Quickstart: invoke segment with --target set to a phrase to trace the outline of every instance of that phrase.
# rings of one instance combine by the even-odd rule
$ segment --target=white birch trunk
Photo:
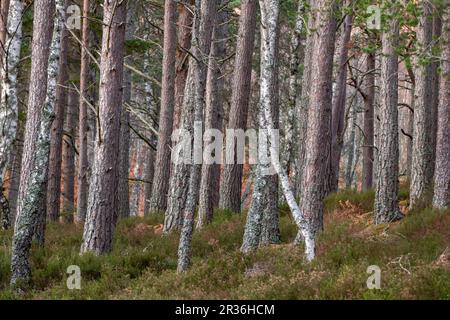
[[[7,29],[8,37],[4,47],[6,51],[3,55],[3,60],[1,65],[6,67],[0,68],[1,89],[0,112],[0,190],[2,189],[4,176],[10,160],[11,150],[14,141],[16,137],[18,124],[18,110],[17,81],[18,65],[20,57],[20,52],[22,40],[22,19],[23,3],[19,0],[13,0],[10,4]],[[4,228],[10,227],[10,218],[9,207],[2,192],[0,191],[0,200],[1,204],[0,213],[1,223]]]

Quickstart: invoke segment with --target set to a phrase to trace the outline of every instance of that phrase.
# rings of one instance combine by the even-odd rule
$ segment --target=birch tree
[[[209,63],[209,54],[211,46],[213,28],[216,16],[219,0],[196,0],[195,5],[193,37],[192,38],[192,49],[195,59],[191,57],[189,67],[192,72],[194,82],[188,82],[186,87],[184,108],[183,113],[188,112],[192,113],[192,123],[183,122],[183,127],[189,133],[192,138],[195,134],[194,130],[202,130],[201,125],[203,121],[203,115],[205,107],[205,94],[207,75],[207,70]],[[178,263],[177,270],[179,273],[187,271],[190,260],[190,256],[191,242],[194,224],[194,217],[198,199],[201,176],[201,169],[202,165],[197,163],[195,159],[197,155],[202,153],[194,144],[193,153],[193,162],[185,168],[190,171],[185,203],[181,212],[183,219],[181,234],[178,250]],[[188,87],[192,87],[191,90],[193,97],[191,98],[186,94]],[[188,102],[192,99],[192,103]]]
[[[60,21],[58,25],[55,25],[55,32],[59,32],[59,40],[58,44],[59,48],[51,48],[59,51],[58,58],[58,71],[56,79],[55,95],[49,103],[54,103],[54,119],[51,127],[50,148],[47,193],[47,215],[50,221],[57,221],[60,215],[61,175],[62,145],[62,139],[66,105],[67,105],[67,85],[69,76],[68,73],[68,57],[69,43],[68,32],[65,26],[65,21]],[[57,2],[57,10],[65,12],[68,5],[67,0],[57,1]]]
[[[42,189],[48,158],[48,140],[43,139],[50,133],[41,131],[45,128],[49,128],[48,117],[46,117],[50,112],[48,108],[49,104],[45,103],[47,94],[47,81],[50,50],[53,28],[53,19],[48,19],[55,14],[55,2],[51,0],[36,0],[34,6],[32,56],[32,61],[29,92],[28,109],[22,166],[18,203],[18,209],[12,244],[11,273],[11,285],[19,285],[30,280],[31,272],[28,257],[32,239],[39,216],[45,214],[37,210],[39,202],[43,197]]]
[[[10,226],[10,209],[3,191],[3,182],[7,168],[10,162],[10,156],[12,147],[17,134],[19,106],[17,92],[17,82],[18,68],[22,39],[22,21],[23,3],[17,0],[13,0],[9,7],[7,30],[8,36],[4,48],[0,51],[6,50],[1,56],[2,58],[0,73],[1,84],[0,85],[1,90],[0,97],[0,149],[0,211],[1,225],[4,229]]]

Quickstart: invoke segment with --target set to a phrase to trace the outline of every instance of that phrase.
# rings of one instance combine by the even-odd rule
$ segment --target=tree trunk
[[[438,115],[438,128],[436,154],[436,159],[435,186],[433,204],[435,208],[445,208],[450,206],[450,160],[449,156],[450,152],[450,132],[448,129],[450,125],[450,45],[448,41],[450,37],[450,7],[447,6],[444,12],[443,19],[443,23],[442,49],[442,53],[440,83],[440,97]]]
[[[228,34],[228,13],[224,10],[217,13],[217,17],[213,33],[213,40],[210,54],[206,87],[205,129],[215,129],[221,131],[222,127],[223,113],[223,102],[224,80],[222,70],[222,66],[220,61],[226,58],[226,51],[225,40]],[[220,175],[220,163],[208,164],[204,163],[202,167],[198,216],[197,227],[200,228],[212,221],[213,213],[213,208],[217,207],[219,199]],[[214,142],[214,138],[210,136],[210,140],[204,140],[205,146]],[[226,2],[222,1],[222,5]]]
[[[295,161],[297,158],[298,144],[294,141],[294,137],[298,137],[300,130],[299,122],[301,121],[298,117],[298,112],[300,108],[301,93],[304,89],[301,82],[304,70],[305,56],[305,45],[304,41],[305,31],[304,21],[305,1],[299,1],[297,9],[297,14],[294,32],[290,44],[290,58],[289,67],[290,71],[289,84],[289,97],[288,110],[281,114],[281,124],[284,129],[284,133],[283,140],[281,144],[282,149],[281,156],[281,166],[289,175],[291,166],[295,175],[299,175],[297,164]]]
[[[176,52],[176,66],[175,89],[175,105],[173,119],[173,128],[178,129],[180,125],[185,86],[188,74],[189,58],[189,52],[191,48],[192,28],[193,17],[192,10],[187,8],[193,4],[193,0],[185,0],[178,3],[178,19],[177,23],[178,31],[177,29],[178,44]]]
[[[251,90],[251,79],[252,59],[254,46],[256,22],[257,4],[257,0],[243,0],[241,6],[242,10],[239,25],[238,37],[236,47],[236,53],[232,90],[231,105],[229,113],[230,117],[228,124],[228,129],[239,129],[246,130],[247,119]],[[240,212],[243,165],[234,160],[234,164],[225,164],[224,166],[220,190],[220,198],[219,207],[223,209],[228,209],[234,212]],[[237,154],[237,149],[234,153]]]
[[[122,106],[122,96],[125,30],[126,22],[126,9],[127,1],[113,0],[115,1],[104,0],[103,34],[101,55],[100,76],[99,107],[99,131],[95,145],[95,153],[89,190],[88,209],[84,229],[81,253],[90,252],[97,254],[111,252],[115,217],[117,217],[118,203],[118,187],[119,169],[117,165],[119,161],[120,123],[120,117]]]
[[[176,2],[172,0],[165,1],[164,28],[164,43],[162,79],[161,104],[156,159],[153,183],[152,196],[150,206],[150,211],[166,210],[167,206],[167,194],[169,186],[169,182],[171,163],[171,139],[173,127],[173,119],[175,99],[175,74],[176,52],[177,41],[176,24],[176,15],[177,13]]]
[[[18,209],[12,244],[11,279],[11,285],[21,284],[30,280],[31,272],[28,260],[29,252],[33,235],[39,216],[46,214],[37,210],[39,201],[44,195],[41,188],[44,181],[48,156],[48,142],[42,139],[42,129],[48,122],[48,104],[45,103],[47,91],[47,81],[50,47],[52,41],[53,19],[48,19],[55,14],[55,4],[53,0],[36,0],[34,4],[32,60],[26,128],[18,204]]]
[[[0,76],[1,82],[0,86],[1,90],[0,103],[0,126],[2,129],[0,132],[0,210],[1,227],[8,228],[11,224],[11,213],[16,210],[10,207],[3,192],[3,182],[5,174],[10,162],[10,156],[13,152],[18,157],[20,150],[13,150],[14,140],[16,139],[18,123],[18,112],[19,106],[17,92],[17,82],[18,68],[22,39],[22,18],[23,4],[17,0],[13,0],[9,11],[4,12],[7,2],[2,2],[0,28],[3,28],[3,23],[7,21],[2,16],[7,13],[9,14],[7,29],[0,31],[11,34],[6,43],[2,33],[1,43],[5,43],[6,52],[1,47],[0,51],[2,52],[1,56]]]
[[[63,140],[63,207],[62,211],[65,218],[65,222],[70,223],[74,221],[74,211],[75,207],[74,200],[75,174],[75,140],[78,115],[79,98],[75,90],[70,90],[68,93],[68,109],[66,115],[66,131],[68,135]]]
[[[121,112],[120,130],[119,155],[119,171],[118,194],[119,207],[118,210],[118,217],[122,218],[130,217],[130,191],[129,184],[130,160],[130,129],[129,125],[130,119],[130,114],[127,109],[127,105],[130,105],[132,100],[132,82],[131,71],[128,69],[124,69],[123,81],[124,79],[123,88],[123,100]],[[128,3],[127,22],[125,41],[133,40],[135,25],[133,16],[136,14],[134,7],[134,3]]]
[[[362,190],[367,191],[373,187],[373,172],[374,150],[374,106],[375,84],[375,76],[374,72],[375,68],[375,53],[368,53],[366,59],[366,90],[364,98],[364,135],[363,158],[363,167]]]
[[[87,210],[88,184],[88,142],[87,138],[88,120],[87,103],[89,88],[89,55],[88,53],[90,41],[89,24],[90,2],[89,0],[83,0],[83,12],[82,39],[81,54],[80,77],[80,88],[79,90],[81,95],[79,99],[79,131],[78,135],[79,141],[79,145],[77,187],[77,206],[76,223],[84,223]]]
[[[315,45],[312,55],[311,78],[307,127],[305,146],[304,174],[302,184],[302,201],[300,207],[307,218],[314,233],[323,228],[323,200],[328,190],[328,167],[330,159],[331,145],[331,123],[332,101],[332,82],[333,60],[335,47],[337,2],[327,0],[317,0],[313,8],[318,10],[316,19],[317,27],[313,36]]]
[[[374,209],[374,219],[376,224],[394,221],[402,218],[398,203],[399,175],[399,147],[398,124],[398,56],[396,51],[399,41],[399,23],[396,18],[392,18],[386,27],[386,31],[382,35],[382,48],[380,88],[379,125],[377,178],[376,185],[376,191]],[[396,9],[391,9],[394,14]]]
[[[63,21],[60,27],[60,45],[59,62],[57,80],[57,84],[55,90],[54,104],[55,116],[51,129],[49,164],[47,192],[47,216],[50,221],[57,221],[60,215],[61,174],[62,148],[62,137],[65,114],[65,110],[67,103],[67,92],[65,86],[67,86],[69,76],[68,73],[68,57],[69,35]],[[66,10],[68,2],[64,0],[58,1],[57,10]]]
[[[194,28],[192,42],[192,50],[193,54],[196,59],[191,58],[189,68],[193,70],[193,81],[187,85],[192,86],[193,100],[192,107],[188,104],[184,104],[185,111],[193,113],[193,122],[189,124],[183,123],[185,131],[186,129],[192,138],[198,130],[202,130],[203,115],[205,107],[205,94],[207,75],[207,71],[209,63],[209,54],[211,46],[212,36],[212,32],[216,18],[216,14],[220,0],[196,0],[195,5]],[[198,199],[201,175],[201,165],[195,160],[198,156],[202,157],[201,146],[199,151],[198,146],[194,143],[193,153],[194,155],[192,164],[186,168],[190,170],[188,186],[188,190],[186,197],[185,205],[182,212],[183,222],[178,250],[178,260],[177,273],[186,272],[189,265],[191,242],[194,224],[194,217]],[[190,99],[185,95],[185,102],[189,102]]]
[[[8,20],[9,16],[10,0],[2,0],[0,3],[0,49],[1,47],[0,54],[0,68],[3,69],[4,63],[4,56],[8,54],[7,53],[4,48],[6,48],[5,43],[6,45],[6,39],[8,31]]]
[[[432,104],[432,87],[431,83],[432,79],[432,65],[425,56],[428,52],[432,39],[432,28],[431,5],[428,1],[423,1],[423,10],[417,31],[417,40],[419,53],[417,64],[415,94],[414,119],[414,134],[412,156],[412,172],[410,192],[410,206],[413,207],[429,192],[432,186],[433,175],[434,167],[433,169],[432,123],[433,119]]]
[[[308,24],[308,31],[305,43],[305,50],[303,66],[303,73],[301,83],[302,89],[301,94],[297,103],[295,115],[297,120],[297,124],[298,144],[296,154],[296,170],[295,183],[296,197],[301,199],[302,183],[304,175],[305,159],[307,124],[309,104],[309,99],[311,87],[311,69],[313,57],[314,41],[315,38],[312,32],[315,28],[314,16],[309,13]],[[312,4],[314,2],[308,1]]]
[[[439,68],[440,66],[439,61],[433,61],[431,65],[431,105],[432,109],[431,120],[431,135],[432,155],[431,157],[433,161],[431,165],[432,171],[431,175],[433,180],[435,167],[437,148],[436,150],[437,140],[438,120],[439,98],[439,91],[440,85]],[[441,16],[442,12],[439,7],[441,7],[440,2],[436,2],[437,5],[434,6],[432,14],[433,15],[432,36],[433,41],[440,42],[437,40],[441,39],[442,27],[442,23]]]
[[[345,18],[340,42],[339,63],[339,67],[337,77],[336,92],[333,101],[332,113],[331,138],[332,136],[330,171],[330,188],[329,192],[335,192],[338,190],[339,178],[339,170],[343,143],[343,139],[345,128],[345,109],[347,97],[347,77],[348,55],[353,21],[353,17],[352,13],[348,13]]]

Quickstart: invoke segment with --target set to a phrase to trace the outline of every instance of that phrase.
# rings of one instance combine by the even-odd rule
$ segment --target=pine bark
[[[410,206],[414,207],[419,201],[423,200],[427,193],[431,190],[434,170],[433,163],[432,128],[433,116],[432,107],[432,65],[426,56],[428,52],[432,39],[432,27],[431,4],[427,1],[423,1],[422,5],[423,11],[419,21],[419,25],[417,31],[417,37],[418,49],[420,53],[416,62],[417,65],[415,74],[416,78],[414,116],[414,134],[412,156],[412,173],[410,191]]]
[[[449,156],[450,152],[450,71],[450,44],[448,40],[450,37],[450,7],[447,7],[444,12],[443,19],[442,38],[441,36],[442,53],[440,81],[438,119],[437,147],[436,148],[436,169],[435,173],[433,206],[437,208],[448,208],[450,205],[450,160]]]
[[[375,55],[372,53],[368,53],[366,59],[366,87],[364,99],[364,117],[363,121],[364,125],[364,135],[363,158],[363,166],[362,189],[364,191],[370,190],[373,186],[373,172],[374,150],[374,107],[375,85],[375,76],[374,72],[375,66]]]
[[[74,196],[75,188],[75,150],[76,132],[78,115],[79,99],[78,95],[75,90],[68,91],[68,106],[66,114],[66,122],[65,131],[67,132],[67,136],[63,140],[63,191],[63,200],[62,211],[65,218],[65,222],[71,223],[74,219],[75,203],[74,204],[75,194]]]
[[[111,251],[115,218],[118,214],[118,189],[119,169],[117,165],[119,161],[120,123],[120,116],[122,107],[123,83],[124,48],[127,1],[113,0],[115,1],[104,0],[104,6],[103,31],[100,72],[99,111],[98,119],[100,124],[99,131],[95,145],[95,153],[89,190],[88,207],[81,249],[81,253],[92,252],[96,254],[103,254]]]
[[[152,193],[152,197],[150,201],[150,211],[158,211],[167,209],[167,194],[169,187],[169,181],[171,165],[171,137],[173,129],[173,121],[175,98],[175,78],[176,72],[175,68],[176,62],[177,34],[176,29],[177,9],[176,2],[172,0],[167,0],[165,3],[164,26],[164,43],[162,79],[160,119],[159,121],[158,140]]]
[[[382,35],[382,51],[381,66],[380,87],[379,126],[378,155],[376,191],[374,209],[374,219],[376,224],[391,222],[402,218],[398,202],[399,178],[399,147],[398,124],[398,56],[395,50],[399,43],[399,20],[395,17],[391,17],[386,29]],[[392,7],[390,12],[395,14],[395,7]]]
[[[243,0],[241,6],[241,15],[239,25],[238,37],[236,47],[236,54],[234,70],[234,75],[232,83],[232,90],[231,105],[229,115],[228,129],[239,129],[246,130],[247,119],[251,92],[251,79],[252,59],[254,47],[256,22],[257,0]],[[225,164],[224,166],[220,190],[220,196],[219,207],[223,209],[228,209],[234,212],[240,212],[243,164]]]
[[[340,42],[339,63],[339,67],[337,75],[336,92],[333,100],[331,133],[332,137],[330,171],[330,188],[329,192],[335,192],[338,190],[339,178],[339,170],[342,151],[345,126],[345,109],[347,97],[347,78],[348,56],[353,20],[353,16],[351,12],[345,16]]]
[[[224,9],[217,13],[217,17],[213,33],[213,40],[211,48],[206,85],[205,129],[215,129],[221,131],[223,118],[223,102],[224,80],[222,70],[221,60],[225,59],[226,53],[225,39],[228,33],[228,14]],[[201,178],[199,203],[197,227],[200,228],[212,221],[213,213],[213,209],[218,206],[219,198],[220,176],[220,164],[208,164],[204,163],[202,167]],[[204,140],[204,145],[214,142],[212,137],[208,140]]]
[[[331,145],[331,123],[332,101],[332,77],[336,30],[337,25],[336,18],[338,3],[330,0],[319,0],[314,3],[313,10],[317,10],[316,17],[316,29],[313,35],[314,49],[312,54],[311,77],[308,112],[307,131],[305,143],[305,155],[300,208],[307,218],[314,233],[323,228],[323,200],[328,190],[328,167],[330,159]]]
[[[193,4],[193,0],[185,0],[178,3],[178,11],[177,30],[178,44],[176,52],[176,66],[175,89],[175,103],[173,121],[173,128],[178,130],[180,123],[186,80],[188,75],[189,57],[189,52],[191,48],[192,29],[193,17],[192,11],[188,8]]]
[[[45,214],[37,210],[39,202],[44,196],[42,189],[48,157],[48,146],[42,138],[42,129],[47,124],[45,118],[48,114],[47,106],[45,102],[47,93],[47,82],[50,48],[52,40],[53,19],[47,18],[55,13],[55,2],[51,0],[36,0],[34,4],[32,55],[32,60],[26,128],[18,204],[18,209],[12,244],[11,275],[11,285],[19,285],[30,280],[31,272],[28,257],[32,239],[39,216]],[[43,167],[41,162],[45,162]]]
[[[78,131],[79,144],[78,148],[79,152],[78,159],[77,194],[77,205],[76,222],[81,224],[85,221],[87,209],[88,191],[88,116],[87,105],[89,89],[89,63],[90,59],[88,53],[90,41],[89,21],[90,7],[90,0],[83,0],[82,38],[81,53],[80,78],[80,88],[79,90],[81,95],[79,99],[79,118]]]
[[[65,110],[67,103],[67,85],[69,76],[68,71],[68,57],[69,35],[63,21],[59,27],[61,29],[60,34],[58,76],[57,74],[54,102],[54,112],[55,116],[51,128],[49,166],[47,192],[47,216],[50,221],[58,221],[60,214],[61,179],[62,144],[63,129],[65,114]],[[57,5],[57,10],[66,10],[68,3],[67,1],[59,1],[59,5]]]

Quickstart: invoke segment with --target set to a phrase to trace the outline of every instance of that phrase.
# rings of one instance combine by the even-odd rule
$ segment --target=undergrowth
[[[180,275],[176,274],[178,235],[172,234],[164,237],[161,233],[162,214],[158,214],[143,218],[131,218],[120,221],[116,229],[113,253],[103,256],[79,255],[82,231],[79,226],[64,224],[49,224],[45,248],[32,247],[30,260],[33,272],[32,290],[19,297],[9,289],[11,242],[11,231],[0,231],[0,299],[252,299],[450,299],[450,267],[449,263],[450,233],[450,211],[436,211],[427,208],[406,213],[404,220],[390,225],[372,225],[373,192],[359,193],[349,190],[332,195],[325,200],[324,232],[320,234],[317,245],[317,258],[310,264],[303,259],[303,247],[290,244],[296,235],[297,229],[286,205],[280,208],[280,223],[282,235],[282,244],[263,247],[253,254],[244,255],[239,252],[245,223],[245,214],[217,211],[212,224],[195,233],[193,239],[192,266],[186,274]],[[66,271],[69,265],[76,265],[80,267],[82,279],[81,290],[69,290],[66,285],[67,275]],[[366,283],[368,276],[367,267],[375,264],[381,268],[381,290],[368,290]],[[408,197],[404,191],[400,196],[401,203]]]

